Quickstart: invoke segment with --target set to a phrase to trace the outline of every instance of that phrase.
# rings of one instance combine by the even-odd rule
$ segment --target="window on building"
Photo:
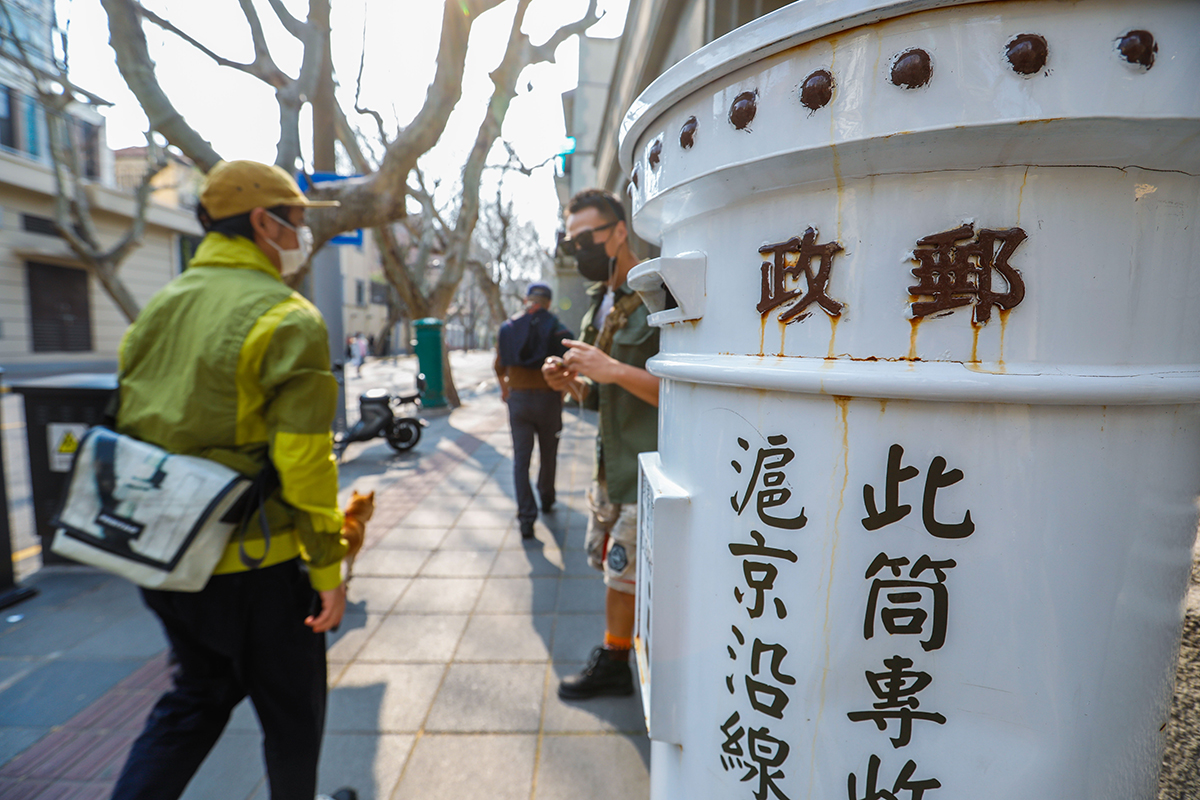
[[[194,256],[199,245],[203,238],[202,236],[184,234],[178,236],[179,271],[181,272],[185,270]]]
[[[21,214],[21,223],[23,231],[59,237],[60,234],[53,219],[31,214]]]
[[[31,262],[27,263],[27,277],[33,352],[86,352],[92,349],[88,272],[82,269]]]
[[[361,279],[355,279],[355,305],[360,306],[366,306],[366,293],[365,282]]]
[[[44,115],[42,108],[35,98],[31,96],[23,96],[23,112],[25,135],[25,148],[31,156],[38,157],[42,156],[42,144],[43,138],[42,134]]]
[[[84,177],[95,179],[99,177],[99,127],[79,119],[72,119],[72,126],[75,131],[75,145],[80,157],[80,167]]]
[[[14,120],[14,91],[8,87],[0,86],[0,146],[11,149],[17,149]]]
[[[45,35],[49,23],[44,16],[49,13],[49,3],[19,3],[7,2],[4,14],[0,15],[0,32],[3,40],[0,44],[0,50],[14,60],[28,57],[37,69],[48,71],[55,67],[50,50],[51,45],[50,38]]]
[[[370,301],[372,304],[387,305],[389,300],[389,291],[390,287],[387,283],[372,281],[370,285]]]

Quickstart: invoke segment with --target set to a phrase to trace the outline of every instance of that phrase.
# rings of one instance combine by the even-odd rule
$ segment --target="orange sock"
[[[630,638],[619,638],[606,631],[605,633],[604,644],[605,649],[612,651],[627,652],[631,649],[632,641]]]

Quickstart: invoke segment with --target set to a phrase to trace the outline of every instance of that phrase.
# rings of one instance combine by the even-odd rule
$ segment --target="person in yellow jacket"
[[[271,800],[314,800],[326,701],[325,633],[339,625],[346,605],[340,563],[345,552],[331,429],[337,396],[325,323],[315,307],[281,280],[305,262],[312,235],[303,224],[306,208],[326,204],[310,201],[282,168],[246,161],[218,163],[206,176],[197,212],[206,233],[186,271],[153,297],[123,338],[120,355],[118,431],[173,452],[212,459],[253,478],[273,467],[279,483],[264,505],[268,531],[261,528],[257,513],[243,537],[235,536],[204,590],[196,593],[142,590],[144,602],[161,620],[176,664],[172,688],[159,700],[134,744],[113,794],[114,800],[178,798],[220,735],[235,705],[249,695],[262,727]]]

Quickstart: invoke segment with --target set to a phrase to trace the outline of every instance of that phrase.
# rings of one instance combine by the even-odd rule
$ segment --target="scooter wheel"
[[[399,452],[407,451],[417,444],[421,436],[421,425],[415,420],[410,418],[396,419],[391,430],[385,435],[389,445]]]

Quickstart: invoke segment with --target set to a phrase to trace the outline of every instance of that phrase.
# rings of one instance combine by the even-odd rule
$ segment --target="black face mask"
[[[607,255],[604,243],[594,243],[590,247],[578,249],[574,255],[578,272],[588,281],[608,281],[611,276],[612,266],[614,260]]]

